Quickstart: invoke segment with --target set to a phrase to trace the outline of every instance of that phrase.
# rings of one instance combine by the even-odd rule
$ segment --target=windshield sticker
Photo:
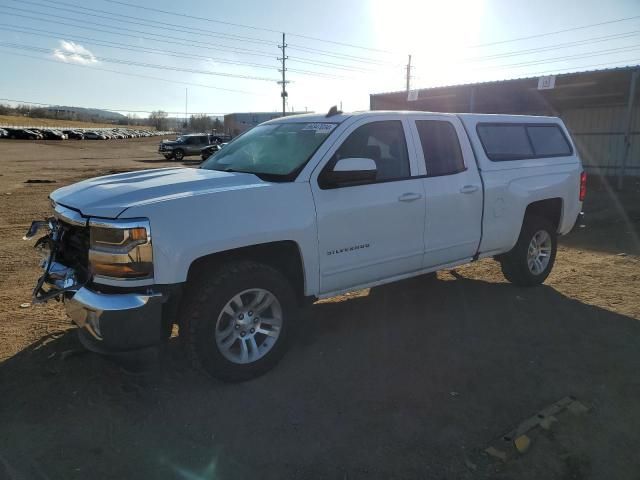
[[[333,123],[310,123],[305,126],[302,130],[307,131],[312,130],[316,133],[329,134],[337,125]]]

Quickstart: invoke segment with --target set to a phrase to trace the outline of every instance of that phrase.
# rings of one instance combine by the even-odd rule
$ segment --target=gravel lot
[[[486,260],[427,278],[419,278],[318,302],[304,311],[296,342],[278,368],[255,381],[233,385],[221,384],[188,369],[176,337],[149,373],[131,376],[107,359],[81,351],[61,305],[27,306],[38,273],[36,253],[21,238],[30,221],[48,214],[48,192],[73,181],[110,172],[172,165],[156,153],[158,138],[96,142],[0,141],[0,479],[122,479],[127,478],[182,479],[327,479],[499,478],[504,479],[640,479],[640,230],[640,184],[630,181],[625,195],[617,196],[599,178],[592,179],[587,205],[587,225],[562,240],[555,269],[544,287],[520,289],[505,282],[496,263]],[[590,410],[583,414],[563,413],[549,430],[534,429],[529,450],[503,461],[486,455],[484,450],[541,409],[571,394]]]

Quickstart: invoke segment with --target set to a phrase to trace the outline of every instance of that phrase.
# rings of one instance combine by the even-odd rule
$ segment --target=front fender
[[[315,208],[308,182],[272,183],[267,187],[238,189],[202,195],[188,196],[128,209],[125,216],[144,216],[150,219],[153,242],[155,282],[161,284],[180,283],[186,281],[190,266],[197,259],[205,256],[238,248],[280,241],[294,241],[300,249],[305,275],[305,295],[317,294],[319,275]]]

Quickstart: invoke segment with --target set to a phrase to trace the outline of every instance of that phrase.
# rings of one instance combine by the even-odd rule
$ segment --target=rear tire
[[[557,249],[557,234],[551,223],[543,217],[531,216],[526,218],[516,245],[510,252],[499,257],[499,260],[503,274],[508,281],[516,285],[529,287],[542,284],[549,275],[554,265]]]
[[[223,265],[220,269],[202,271],[191,280],[190,293],[184,298],[181,317],[180,332],[192,364],[214,377],[227,382],[245,381],[263,374],[275,366],[285,353],[290,324],[296,314],[297,306],[293,290],[287,279],[278,271],[269,266],[250,261],[236,261]]]

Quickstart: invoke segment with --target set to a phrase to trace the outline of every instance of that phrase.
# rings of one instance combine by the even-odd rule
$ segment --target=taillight
[[[586,172],[583,171],[580,176],[579,201],[583,202],[586,196],[587,188],[587,176]]]

